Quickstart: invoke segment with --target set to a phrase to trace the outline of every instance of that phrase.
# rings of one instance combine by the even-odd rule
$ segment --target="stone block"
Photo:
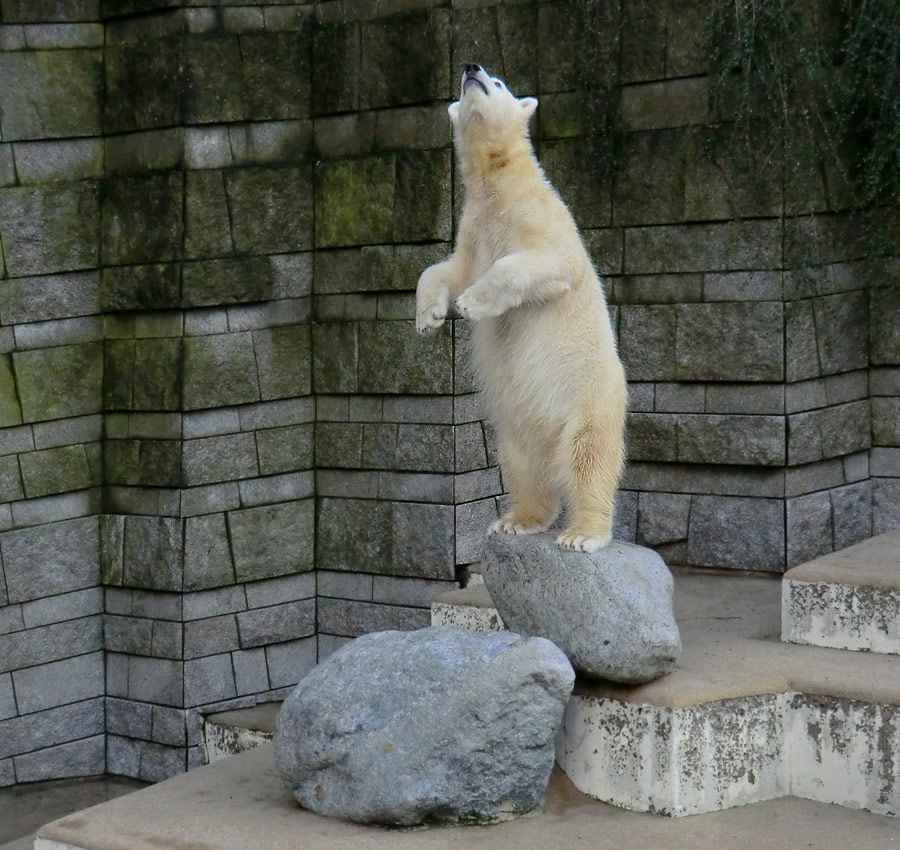
[[[123,575],[123,585],[165,591],[181,591],[183,575],[182,520],[173,518],[141,516],[127,516],[125,525]]]
[[[649,306],[622,306],[620,310],[619,333],[619,353],[625,366],[628,379],[634,381],[654,380],[658,381],[673,380],[676,376],[676,308],[666,305]]]
[[[184,466],[184,483],[189,486],[255,476],[259,474],[255,440],[251,433],[244,433],[189,440],[184,442],[183,460]]]
[[[541,90],[550,92],[586,89],[611,84],[618,63],[621,23],[619,5],[585,4],[575,0],[559,0],[539,4],[537,36],[538,45],[554,44],[554,50],[539,50],[538,71]]]
[[[247,117],[244,91],[245,83],[242,67],[240,42],[237,37],[217,36],[189,38],[186,44],[184,75],[185,117],[190,124],[199,124],[240,121]]]
[[[104,680],[103,654],[99,652],[89,652],[83,655],[13,671],[12,677],[15,688],[19,713],[24,715],[104,695]]]
[[[310,599],[315,596],[316,580],[315,574],[311,572],[305,572],[262,581],[249,583],[245,586],[248,608],[258,608],[277,604],[292,600]]]
[[[242,35],[239,40],[240,62],[239,67],[243,76],[245,117],[255,121],[309,117],[311,96],[310,63],[310,34],[307,28],[294,32],[272,32]]]
[[[873,443],[880,446],[900,446],[900,397],[876,397],[871,400],[872,434]]]
[[[359,391],[366,393],[407,393],[440,394],[453,392],[453,373],[450,329],[445,327],[429,337],[421,338],[415,333],[413,322],[361,322],[359,326]]]
[[[264,648],[260,647],[255,649],[235,651],[231,653],[235,677],[235,685],[238,696],[260,693],[269,689],[268,673]]]
[[[871,362],[878,365],[889,364],[900,364],[900,323],[894,320],[900,312],[900,287],[895,286],[874,287],[869,293],[870,303],[869,315],[871,324],[870,330],[871,348]]]
[[[621,167],[616,176],[614,194],[614,225],[628,225],[671,222],[685,220],[685,174],[688,139],[681,129],[647,133],[632,133],[625,136]]]
[[[622,7],[621,76],[623,82],[630,82],[659,79],[665,76],[666,56],[667,10],[651,0],[629,0]]]
[[[307,471],[239,481],[239,487],[242,506],[247,507],[308,498],[314,495],[314,472]]]
[[[191,621],[184,624],[184,659],[191,659],[211,655],[217,652],[230,651],[239,648],[239,642],[236,621],[232,614]]]
[[[730,380],[781,381],[784,376],[783,306],[776,302],[753,302],[748,303],[688,304],[677,306],[676,361],[676,377],[682,380]]]
[[[185,521],[184,566],[184,590],[189,591],[226,585],[234,581],[234,569],[232,564],[224,515],[219,513],[203,516],[189,517]]]
[[[781,262],[781,230],[778,220],[759,219],[705,224],[689,224],[625,228],[625,272],[629,274],[664,273],[753,269],[760,270],[778,268]]]
[[[254,352],[252,333],[238,333],[188,338],[184,340],[184,406],[186,410],[215,407],[258,401],[260,397],[257,381],[257,368]]]
[[[318,624],[322,631],[331,634],[355,637],[374,631],[404,630],[414,630],[426,627],[430,624],[430,613],[429,609],[387,605],[362,602],[324,598],[319,601]]]
[[[151,173],[139,176],[109,178],[103,184],[101,195],[102,222],[101,253],[104,264],[113,265],[158,262],[181,259],[183,238],[183,176],[179,173]]]
[[[785,532],[782,502],[776,499],[766,499],[699,495],[692,498],[687,558],[692,565],[780,572],[784,570]]]
[[[452,238],[452,217],[451,188],[452,156],[450,150],[433,150],[398,154],[396,160],[393,220],[393,240],[397,242],[448,241]]]
[[[80,51],[46,51],[4,52],[0,59],[0,132],[5,140],[37,138],[56,138],[99,135],[100,129],[100,102],[102,86],[101,55],[98,51]]]
[[[0,737],[0,757],[14,756],[35,751],[67,742],[73,737],[86,737],[104,734],[104,700],[100,697],[83,702],[42,711],[12,720],[2,724],[3,733]]]
[[[900,478],[878,478],[873,480],[873,534],[879,534],[889,530],[900,528]]]
[[[315,245],[320,248],[390,242],[392,238],[395,201],[395,159],[392,155],[334,162],[320,162],[316,167],[316,190]]]
[[[458,589],[459,585],[455,582],[434,581],[423,579],[383,576],[374,576],[372,600],[377,603],[406,605],[414,607],[430,608],[433,597],[439,593]]]
[[[809,300],[795,302],[789,302],[784,305],[786,380],[793,382],[815,377],[821,374],[818,352],[817,335],[813,303]]]
[[[785,387],[780,384],[711,384],[706,386],[705,399],[705,408],[708,413],[731,414],[780,414],[785,412]]]
[[[16,671],[46,664],[71,657],[76,646],[78,652],[92,652],[101,650],[103,644],[102,617],[92,616],[0,635],[0,672]]]
[[[12,358],[8,355],[0,355],[0,428],[6,428],[20,424],[22,420],[21,409],[16,389]]]
[[[184,662],[169,659],[134,656],[127,659],[128,667],[128,698],[137,701],[177,706],[183,703],[182,692],[184,676]]]
[[[0,491],[3,495],[1,500],[10,501],[25,498],[19,463],[15,455],[0,457]],[[23,459],[32,455],[22,455]]]
[[[15,145],[16,168],[19,184],[26,185],[60,182],[73,182],[103,176],[103,142],[99,139],[80,139],[74,140],[43,142],[20,142]]]
[[[314,599],[306,599],[237,613],[237,619],[241,648],[245,649],[277,643],[287,639],[297,639],[314,635],[316,628],[316,604]]]
[[[186,736],[186,719],[184,710],[163,706],[152,706],[153,741],[175,747],[185,746]]]
[[[350,468],[359,468],[362,464],[362,425],[358,423],[346,423],[318,422],[315,427],[315,450],[317,467]]]
[[[148,656],[152,654],[153,621],[149,619],[119,616],[108,614],[104,617],[104,648],[109,651]]]
[[[308,500],[232,511],[227,514],[235,566],[235,574],[238,581],[258,580],[313,569],[313,539],[314,509],[312,500]]]
[[[787,540],[787,567],[806,562],[833,550],[833,520],[830,496],[829,491],[821,491],[798,497],[786,499],[785,509]]]
[[[295,324],[252,331],[261,396],[263,400],[286,398],[307,395],[311,392],[311,332],[308,324]]]
[[[106,718],[106,731],[111,734],[149,740],[151,736],[152,710],[151,705],[114,698],[107,698],[105,702]]]
[[[369,109],[395,106],[447,98],[453,91],[447,58],[450,54],[450,10],[430,8],[366,22],[362,26],[362,51],[360,87],[360,107]]]
[[[811,462],[825,458],[837,457],[870,447],[872,441],[870,407],[865,400],[792,415],[788,417],[787,445],[788,463],[792,465]]]
[[[69,446],[28,453],[21,456],[20,461],[26,497],[33,498],[58,493],[88,488],[93,484],[85,450],[83,445]]]
[[[594,228],[610,226],[611,197],[609,181],[596,169],[596,162],[603,160],[603,141],[595,138],[583,137],[541,143],[541,162],[548,178],[567,204],[580,228]]]
[[[256,437],[260,474],[265,475],[309,469],[313,467],[313,426],[308,424],[268,429],[257,432]]]
[[[124,174],[136,174],[148,171],[165,171],[181,169],[184,159],[184,132],[181,127],[172,127],[164,129],[130,133],[104,137],[106,172],[108,176]]]
[[[236,690],[230,653],[220,654],[189,660],[184,663],[184,699],[186,707],[196,707],[236,697]]]
[[[835,551],[867,539],[873,535],[873,483],[867,480],[844,487],[837,488],[831,491],[831,501]]]
[[[269,685],[271,689],[292,687],[316,665],[317,641],[315,637],[308,637],[293,641],[287,641],[267,646],[265,650],[269,677]]]
[[[655,546],[687,539],[691,496],[684,494],[654,493],[643,492],[638,495],[637,524],[637,542],[644,545]]]
[[[486,443],[482,424],[476,421],[455,426],[453,432],[454,472],[465,472],[486,467],[488,464]]]
[[[813,299],[817,347],[820,367],[823,375],[866,367],[868,360],[868,300],[866,291],[858,291],[849,293],[822,297]]]
[[[673,77],[690,76],[705,73],[708,67],[710,51],[707,41],[707,24],[709,12],[708,5],[698,0],[670,0],[667,22],[666,43],[666,65],[667,75]]]
[[[41,598],[48,595],[68,592],[99,584],[99,553],[98,522],[95,517],[86,517],[0,534],[0,546],[9,600],[12,603]]]
[[[313,215],[312,211],[313,191],[311,167],[245,168],[230,172],[226,176],[226,188],[232,225],[232,235],[235,251],[246,254],[284,253],[308,250],[313,246]],[[317,209],[316,222],[318,227],[319,213]]]
[[[316,570],[316,592],[318,597],[329,597],[367,601],[372,601],[373,595],[373,575],[345,572],[332,572],[325,570]]]
[[[454,472],[454,438],[452,425],[386,424],[367,424],[362,427],[362,466],[366,468],[436,472]]]
[[[321,498],[319,502],[316,543],[317,551],[317,566],[326,570],[346,570],[446,580],[454,579],[453,548],[453,506],[446,505],[375,501],[352,499]]]
[[[99,204],[96,184],[89,180],[77,183],[35,186],[23,186],[0,189],[0,233],[2,233],[7,274],[14,277],[94,268],[98,263]]]
[[[126,44],[110,45],[105,49],[104,60],[105,73],[104,130],[108,133],[139,130],[177,125],[181,122],[180,105],[182,89],[182,78],[180,73],[182,44],[180,38],[154,38]]]
[[[622,89],[621,113],[624,126],[630,130],[647,130],[706,124],[708,117],[708,82],[705,76],[627,86]]]
[[[710,463],[761,466],[782,466],[785,461],[786,430],[783,416],[700,415],[683,414],[678,416],[678,430],[677,435],[678,461],[688,463]]]
[[[630,413],[627,418],[626,431],[626,443],[628,457],[634,460],[675,461],[677,457],[677,431],[678,421],[675,415],[647,413]]]
[[[187,173],[185,189],[185,257],[190,258],[217,257],[230,254],[233,250],[230,219],[223,175],[220,171],[195,171]],[[243,285],[256,283],[253,278],[248,278]],[[199,301],[198,304],[217,302]]]
[[[101,734],[29,753],[18,756],[13,759],[17,781],[24,783],[96,775],[105,772],[105,735]]]
[[[112,311],[169,309],[180,305],[180,267],[176,264],[162,264],[152,264],[104,268],[101,273],[101,305],[103,309]]]
[[[99,275],[96,271],[68,274],[21,278],[0,283],[0,320],[6,324],[41,321],[97,314],[100,308],[99,289]]]
[[[673,412],[696,413],[703,412],[705,408],[705,397],[708,386],[701,384],[658,383],[655,387],[651,409],[657,412]],[[638,402],[642,402],[639,397]]]
[[[312,66],[316,84],[312,92],[312,111],[315,116],[356,110],[358,106],[361,70],[361,45],[360,24],[356,22],[328,22],[320,25],[313,35]]]

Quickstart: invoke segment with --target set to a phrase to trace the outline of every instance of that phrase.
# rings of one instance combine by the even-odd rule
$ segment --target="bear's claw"
[[[417,312],[416,319],[416,332],[421,335],[433,332],[440,328],[444,324],[446,317],[446,309],[439,305],[435,305],[432,307],[426,308]]]
[[[600,535],[591,535],[579,534],[571,530],[567,530],[559,535],[556,542],[561,548],[590,553],[597,551],[609,544],[612,538],[611,533]]]

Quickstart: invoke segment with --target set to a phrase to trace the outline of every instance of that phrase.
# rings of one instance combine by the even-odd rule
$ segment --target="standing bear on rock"
[[[473,334],[475,366],[489,417],[497,430],[503,479],[512,497],[512,509],[491,526],[491,533],[533,534],[548,530],[560,512],[562,495],[569,510],[569,524],[556,540],[562,547],[593,553],[611,541],[615,492],[623,466],[626,386],[601,285],[566,206],[544,176],[531,147],[527,125],[538,104],[534,98],[516,99],[501,80],[490,77],[479,65],[468,65],[463,75],[460,99],[448,107],[465,189],[465,205],[453,255],[425,270],[418,281],[416,324],[419,334],[439,329],[453,304],[459,314],[475,323]]]

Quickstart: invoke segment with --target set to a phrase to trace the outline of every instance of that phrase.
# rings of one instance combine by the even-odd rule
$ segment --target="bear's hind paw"
[[[612,534],[608,533],[600,535],[582,534],[570,529],[568,529],[559,535],[556,542],[561,548],[590,553],[597,551],[609,544],[612,538]]]

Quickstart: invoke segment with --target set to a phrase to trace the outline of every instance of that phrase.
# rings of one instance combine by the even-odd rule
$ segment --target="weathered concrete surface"
[[[564,729],[557,741],[557,760],[580,790],[626,808],[675,815],[695,814],[791,794],[891,814],[900,814],[900,764],[893,755],[900,747],[900,657],[779,643],[780,582],[774,579],[678,573],[675,582],[675,609],[685,649],[674,671],[664,679],[635,687],[579,679],[566,711]],[[443,594],[441,603],[450,606],[454,593]]]
[[[285,701],[277,717],[274,740],[276,762],[291,792],[301,805],[320,814],[366,823],[409,826],[425,822],[493,823],[530,812],[540,803],[554,762],[554,740],[576,676],[564,654],[548,640],[505,632],[476,634],[459,628],[433,627],[410,632],[386,631],[367,634],[341,647],[301,680]]]
[[[900,532],[890,532],[799,566],[786,573],[782,587],[782,640],[790,642],[843,649],[900,655]]]
[[[485,542],[483,568],[484,581],[504,622],[514,632],[548,638],[563,650],[579,674],[632,684],[654,680],[670,672],[682,648],[672,608],[673,580],[664,560],[651,549],[616,540],[594,553],[572,552],[559,548],[552,533],[525,536],[494,534]]]
[[[207,764],[211,763],[258,746],[272,739],[275,720],[282,702],[268,702],[253,707],[208,715],[204,718],[203,735],[203,745]]]
[[[491,631],[501,631],[506,628],[498,611],[486,587],[482,582],[456,591],[449,591],[438,594],[432,599],[431,616],[432,625],[457,626],[474,632]]]
[[[627,850],[664,847],[670,850],[792,850],[805,845],[821,850],[889,850],[900,845],[895,819],[793,799],[784,799],[698,817],[672,821],[610,807],[579,794],[562,774],[554,772],[542,814],[485,829],[480,827],[438,828],[408,832],[373,829],[319,816],[299,808],[284,787],[275,767],[271,745],[265,746],[43,826],[34,850],[149,850],[184,846],[186,838],[202,841],[206,850],[244,850],[248,847],[265,847],[269,850],[447,850],[468,845],[483,850],[545,850],[549,847],[592,846],[601,835],[605,844]]]

